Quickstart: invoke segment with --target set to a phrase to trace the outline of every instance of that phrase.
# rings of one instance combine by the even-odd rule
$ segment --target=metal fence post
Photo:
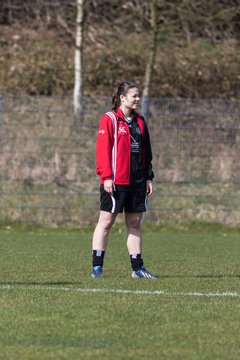
[[[3,118],[2,120],[3,114],[3,96],[4,95],[0,94],[0,155],[2,151],[2,147],[3,133]]]
[[[144,118],[146,122],[147,122],[149,115],[149,97],[145,96],[142,96],[141,105],[141,111],[142,115]]]

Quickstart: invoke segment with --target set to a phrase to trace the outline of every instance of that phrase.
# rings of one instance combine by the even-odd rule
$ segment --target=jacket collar
[[[121,108],[119,107],[115,112],[118,118],[119,118],[125,121],[125,118]],[[140,117],[139,116],[134,110],[133,112],[134,118]]]

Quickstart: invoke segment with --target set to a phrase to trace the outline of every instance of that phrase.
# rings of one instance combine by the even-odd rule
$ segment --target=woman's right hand
[[[113,193],[114,190],[115,192],[115,185],[113,181],[114,180],[105,180],[104,183],[104,190],[109,193],[111,193],[109,194]]]

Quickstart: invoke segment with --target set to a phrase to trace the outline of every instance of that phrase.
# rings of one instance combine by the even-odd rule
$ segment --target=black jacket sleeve
[[[145,120],[143,118],[144,124],[144,138],[145,156],[145,163],[146,179],[148,180],[152,180],[154,177],[154,173],[152,167],[152,153],[151,146],[150,137],[147,125]]]

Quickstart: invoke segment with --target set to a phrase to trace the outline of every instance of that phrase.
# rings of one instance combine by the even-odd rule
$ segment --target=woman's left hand
[[[150,196],[153,192],[153,182],[151,180],[147,180],[147,196]]]

